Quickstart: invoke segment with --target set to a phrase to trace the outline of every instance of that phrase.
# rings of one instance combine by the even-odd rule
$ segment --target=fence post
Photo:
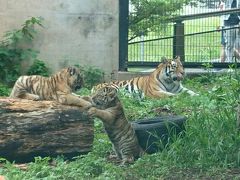
[[[144,39],[144,34],[142,31],[140,39],[142,42],[140,44],[140,60],[142,64],[144,61],[144,41],[143,43]]]
[[[180,56],[181,60],[181,61],[185,61],[185,55],[184,44],[185,46],[184,41],[184,23],[181,22],[183,21],[176,21],[176,23],[174,25],[174,30],[173,47],[173,53],[174,59],[176,56]]]
[[[119,70],[122,71],[127,71],[128,51],[128,22],[129,4],[129,0],[119,0]]]

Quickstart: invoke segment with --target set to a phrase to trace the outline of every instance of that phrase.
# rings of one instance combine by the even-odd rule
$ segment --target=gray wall
[[[64,67],[75,64],[95,66],[105,71],[107,75],[108,80],[111,76],[111,72],[116,73],[118,69],[118,39],[119,35],[118,30],[118,1],[114,0],[0,0],[0,37],[2,37],[7,30],[19,29],[26,19],[40,16],[44,18],[43,24],[45,28],[38,28],[38,33],[33,42],[33,48],[40,51],[39,58],[47,63],[47,64],[54,72]]]

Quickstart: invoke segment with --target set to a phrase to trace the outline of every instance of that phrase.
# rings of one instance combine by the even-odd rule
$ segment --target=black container
[[[187,118],[183,116],[159,116],[161,117],[156,117],[147,119],[143,119],[132,122],[132,125],[136,133],[140,146],[148,153],[154,153],[161,150],[162,148],[166,146],[166,144],[171,142],[173,136],[177,136],[185,130],[184,123],[185,122]]]

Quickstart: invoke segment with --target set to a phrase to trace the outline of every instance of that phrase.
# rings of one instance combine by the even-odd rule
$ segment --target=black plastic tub
[[[143,119],[132,122],[132,125],[136,133],[140,146],[148,153],[154,153],[161,150],[161,149],[165,147],[167,143],[171,143],[171,140],[175,137],[179,136],[181,132],[182,135],[185,128],[184,124],[187,118],[183,116],[161,116],[159,117],[151,118],[147,119]]]

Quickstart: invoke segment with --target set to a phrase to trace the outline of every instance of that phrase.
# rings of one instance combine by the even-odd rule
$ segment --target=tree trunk
[[[70,158],[91,151],[94,136],[93,125],[93,121],[89,119],[85,114],[80,111],[79,107],[62,105],[52,101],[35,101],[15,99],[0,98],[0,156],[10,161],[23,162],[31,161],[36,156],[49,156],[54,157],[58,155],[63,155]]]

